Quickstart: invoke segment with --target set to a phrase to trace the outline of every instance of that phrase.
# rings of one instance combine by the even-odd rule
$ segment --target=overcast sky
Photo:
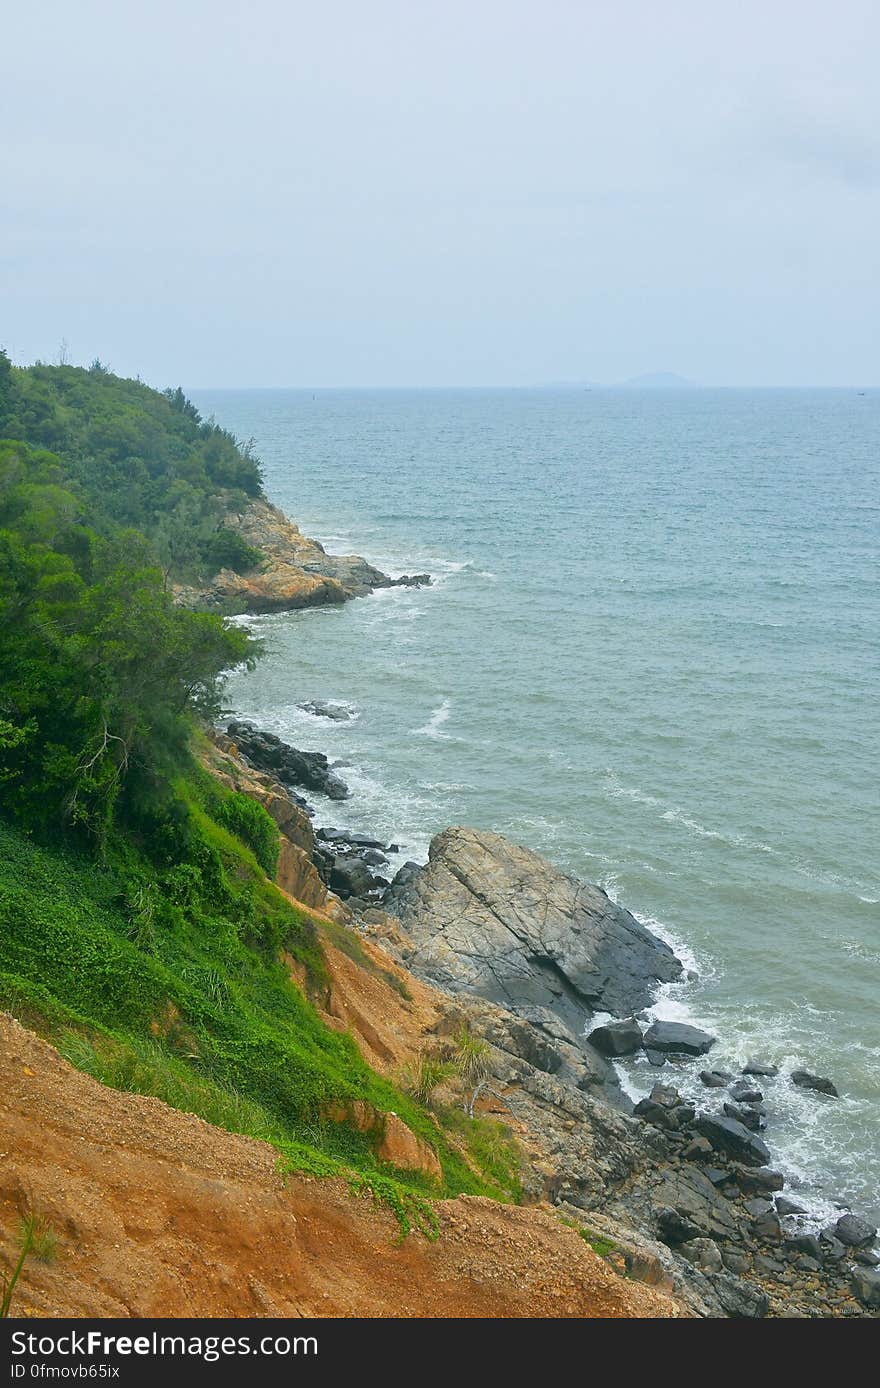
[[[119,372],[189,386],[529,384],[572,379],[607,381],[667,369],[709,384],[880,384],[880,7],[875,0],[717,0],[245,0],[36,1],[4,6],[0,47],[0,338],[17,361],[56,358],[63,338],[75,363],[99,356]]]

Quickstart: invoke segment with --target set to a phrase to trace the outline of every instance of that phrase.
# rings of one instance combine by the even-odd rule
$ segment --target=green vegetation
[[[162,566],[177,577],[199,577],[226,566],[241,571],[260,563],[260,553],[222,525],[225,518],[243,510],[249,499],[262,496],[262,472],[250,445],[243,446],[212,421],[204,421],[179,388],[160,393],[137,381],[118,378],[97,361],[88,369],[38,364],[25,369],[12,367],[5,353],[0,352],[0,436],[17,439],[57,455],[61,483],[83,500],[93,526],[102,533],[121,527],[135,527],[148,537]]]
[[[272,1143],[284,1170],[345,1176],[354,1192],[368,1194],[393,1208],[402,1231],[437,1229],[429,1198],[469,1191],[507,1200],[518,1196],[516,1161],[509,1140],[461,1113],[429,1112],[434,1085],[423,1073],[408,1092],[369,1069],[350,1036],[325,1026],[311,1000],[327,988],[327,972],[316,923],[273,886],[280,839],[272,818],[251,798],[228,790],[201,768],[192,751],[221,706],[224,671],[259,654],[247,636],[218,617],[175,608],[157,553],[172,557],[174,527],[192,525],[216,560],[251,562],[216,526],[222,509],[260,491],[259,469],[228,435],[202,420],[180,391],[159,395],[138,382],[120,381],[102,366],[14,369],[0,352],[0,427],[24,437],[0,440],[0,1004],[53,1040],[71,1063],[117,1089],[152,1095],[227,1129]],[[443,1182],[379,1163],[377,1135],[331,1119],[359,1100],[399,1117],[441,1160]],[[373,965],[351,932],[330,927],[334,942],[406,993],[396,976]],[[33,1228],[25,1255],[51,1256],[51,1240]],[[290,977],[293,959],[307,979],[305,992]]]
[[[27,1259],[32,1255],[44,1263],[54,1262],[58,1251],[58,1237],[52,1225],[39,1213],[29,1208],[20,1221],[18,1232],[18,1256],[10,1272],[0,1277],[0,1318],[9,1318],[13,1294]]]

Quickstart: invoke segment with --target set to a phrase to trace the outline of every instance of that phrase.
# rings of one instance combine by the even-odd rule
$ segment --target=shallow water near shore
[[[228,705],[301,747],[324,750],[337,761],[353,795],[344,804],[316,804],[319,822],[368,830],[401,846],[400,859],[425,859],[431,834],[456,821],[497,829],[605,889],[670,940],[700,978],[665,989],[656,1012],[695,1020],[719,1035],[712,1066],[758,1054],[789,1070],[799,1064],[836,1080],[840,1101],[796,1089],[783,1077],[766,1083],[771,1153],[789,1174],[789,1189],[820,1213],[839,1200],[880,1216],[880,822],[876,764],[880,670],[880,391],[534,391],[195,392],[198,408],[258,447],[270,497],[331,552],[358,552],[390,573],[430,571],[432,588],[386,590],[346,606],[256,619],[270,653],[255,672],[230,680]],[[636,1065],[625,1080],[639,1092],[659,1077],[696,1080],[696,1068]],[[356,716],[338,723],[297,709],[307,698],[346,701]]]

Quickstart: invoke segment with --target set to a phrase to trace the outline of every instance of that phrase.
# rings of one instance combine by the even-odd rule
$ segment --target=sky
[[[155,0],[137,6],[113,0],[4,5],[0,51],[0,341],[16,361],[100,358],[117,372],[184,387],[527,385],[580,380],[607,382],[661,370],[716,385],[880,385],[880,9],[875,0],[747,0],[725,5],[699,0],[307,0]]]

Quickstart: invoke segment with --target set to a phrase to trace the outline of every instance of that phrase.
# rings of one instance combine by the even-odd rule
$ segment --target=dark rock
[[[637,1021],[633,1018],[627,1021],[619,1021],[601,1025],[592,1031],[586,1039],[604,1056],[623,1056],[632,1054],[642,1048],[642,1033]]]
[[[737,1232],[737,1225],[730,1203],[720,1194],[699,1168],[689,1165],[666,1171],[652,1194],[652,1200],[660,1211],[667,1211],[662,1226],[667,1232],[666,1242],[683,1242],[698,1236],[720,1239],[733,1238]],[[670,1217],[670,1211],[683,1223],[681,1231]]]
[[[722,1088],[730,1081],[732,1077],[728,1072],[716,1070],[705,1070],[700,1072],[700,1078],[703,1084],[711,1088]]]
[[[731,1085],[729,1093],[732,1099],[738,1103],[762,1103],[764,1095],[752,1082],[740,1080]]]
[[[751,1166],[764,1167],[769,1160],[770,1153],[761,1138],[734,1119],[714,1115],[702,1114],[696,1117],[694,1125],[701,1134],[707,1138],[716,1150],[722,1151]]]
[[[656,1068],[662,1068],[666,1063],[667,1057],[662,1052],[650,1049],[646,1049],[646,1056],[650,1064]]]
[[[379,866],[388,862],[386,855],[377,849],[370,848],[363,851],[360,855],[362,859],[367,865],[374,866]]]
[[[720,1186],[733,1179],[731,1173],[727,1170],[716,1167],[706,1167],[704,1173],[714,1186]],[[711,1143],[706,1139],[699,1139],[706,1142],[711,1150]]]
[[[762,1197],[754,1197],[745,1202],[745,1209],[752,1218],[757,1218],[772,1211],[774,1207],[771,1201]]]
[[[375,586],[389,587],[393,587],[397,586],[408,587],[431,586],[432,582],[431,575],[427,573],[422,573],[411,575],[403,575],[395,579],[388,578],[381,584]]]
[[[300,785],[336,800],[348,798],[348,786],[330,769],[328,758],[322,753],[299,751],[272,734],[261,730],[247,722],[233,720],[226,728],[245,760],[258,770],[271,772],[284,785]]]
[[[765,1127],[766,1123],[764,1115],[753,1108],[747,1108],[731,1103],[724,1102],[723,1111],[726,1116],[740,1123],[751,1131],[756,1132],[762,1131]]]
[[[857,1262],[868,1267],[877,1267],[880,1263],[880,1255],[867,1248],[861,1248],[854,1250],[853,1256]]]
[[[754,1262],[754,1266],[756,1271],[766,1277],[773,1277],[785,1272],[784,1265],[777,1260],[760,1253],[755,1255]]]
[[[801,1271],[812,1273],[818,1273],[821,1269],[821,1265],[816,1259],[804,1254],[795,1260],[794,1264],[795,1268]]]
[[[834,1235],[833,1226],[820,1232],[819,1239],[823,1261],[827,1263],[840,1263],[851,1251]]]
[[[660,1208],[657,1213],[657,1228],[661,1240],[669,1245],[674,1246],[702,1237],[700,1227],[676,1211],[669,1208]]]
[[[383,904],[398,917],[416,947],[407,964],[416,973],[456,993],[472,993],[519,1013],[532,1006],[548,1008],[580,1032],[586,1015],[600,1009],[625,1018],[652,1000],[658,982],[679,978],[682,966],[669,948],[601,890],[566,875],[534,853],[488,831],[453,826],[432,839],[428,866],[404,882],[399,873]]]
[[[299,709],[314,716],[336,721],[347,721],[353,718],[354,713],[348,706],[330,701],[316,700],[310,700],[297,704]]]
[[[696,1136],[690,1142],[682,1151],[682,1159],[686,1161],[693,1161],[702,1159],[711,1155],[713,1149],[707,1139],[701,1136]]]
[[[880,1272],[862,1267],[853,1268],[850,1284],[853,1294],[861,1304],[870,1309],[880,1309]]]
[[[776,1212],[772,1210],[755,1219],[752,1227],[756,1236],[765,1240],[776,1242],[782,1239],[782,1228]]]
[[[782,1174],[768,1167],[746,1168],[737,1165],[734,1170],[734,1177],[741,1191],[747,1195],[778,1191],[783,1189],[785,1181]]]
[[[726,1248],[722,1250],[722,1258],[725,1268],[736,1274],[742,1274],[747,1273],[751,1265],[750,1260],[745,1254],[738,1250],[730,1248]]]
[[[782,1195],[777,1195],[775,1201],[777,1212],[780,1216],[798,1215],[806,1213],[805,1208],[792,1199]]]
[[[834,1097],[840,1097],[837,1088],[830,1079],[816,1076],[805,1070],[797,1070],[792,1072],[790,1076],[792,1083],[799,1087],[816,1091]]]
[[[822,1255],[822,1248],[818,1238],[814,1233],[803,1232],[795,1235],[785,1240],[785,1247],[804,1254],[817,1261],[821,1261]]]
[[[700,1055],[706,1053],[714,1043],[716,1038],[697,1028],[683,1023],[664,1021],[655,1021],[644,1035],[644,1048],[665,1053],[677,1053],[691,1055]]]
[[[357,858],[338,856],[334,858],[329,878],[329,884],[332,890],[342,898],[363,896],[375,887],[375,880],[366,865]]]
[[[675,1109],[683,1102],[678,1090],[673,1086],[656,1083],[651,1090],[649,1099],[667,1109]]]
[[[834,1228],[836,1237],[843,1243],[849,1247],[857,1248],[869,1245],[873,1242],[877,1235],[877,1228],[858,1216],[848,1213],[839,1218]]]
[[[753,1057],[748,1059],[746,1063],[742,1068],[742,1074],[763,1077],[772,1077],[778,1075],[778,1066],[758,1058]]]

